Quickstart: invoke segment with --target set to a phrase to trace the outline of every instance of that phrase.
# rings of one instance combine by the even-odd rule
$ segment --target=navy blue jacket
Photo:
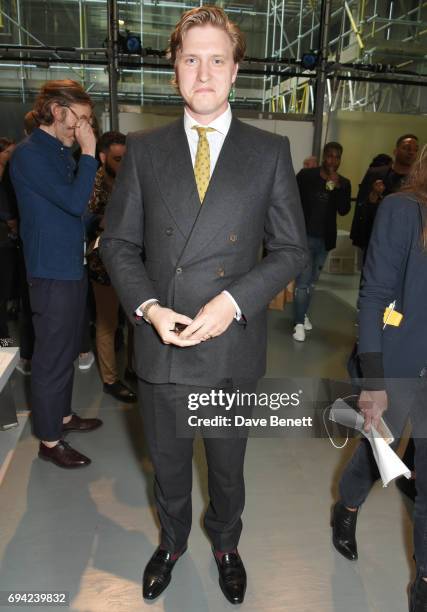
[[[378,368],[374,368],[375,372],[368,372],[363,366],[363,356],[367,354],[377,354],[382,360],[384,375],[389,378],[418,377],[421,371],[427,364],[427,252],[422,245],[422,209],[412,194],[398,194],[387,196],[379,207],[369,245],[366,262],[363,271],[363,281],[359,299],[359,353],[362,359],[362,369],[365,377],[378,376]],[[396,310],[404,315],[399,328],[389,325],[383,330],[383,310],[396,299]]]
[[[29,137],[18,145],[11,160],[11,176],[17,197],[20,216],[20,232],[24,247],[24,254],[28,276],[61,280],[79,280],[83,277],[84,249],[84,227],[83,218],[93,187],[98,164],[95,158],[87,155],[81,155],[77,172],[71,150],[54,137],[40,129],[36,129]]]

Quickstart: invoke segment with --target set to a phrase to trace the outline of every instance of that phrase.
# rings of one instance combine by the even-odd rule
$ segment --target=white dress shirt
[[[194,168],[199,136],[196,130],[191,128],[194,126],[208,127],[216,130],[212,132],[207,132],[207,136],[210,152],[210,177],[212,175],[223,145],[225,139],[230,127],[232,119],[232,114],[229,104],[227,110],[213,121],[207,125],[201,126],[188,112],[186,108],[184,112],[184,126],[190,150],[193,167]]]

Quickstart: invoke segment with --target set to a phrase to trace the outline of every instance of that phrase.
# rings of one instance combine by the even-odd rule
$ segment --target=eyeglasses
[[[76,119],[78,123],[79,122],[82,120],[86,120],[92,128],[94,125],[94,118],[92,117],[86,117],[86,115],[82,115],[81,117],[78,116],[73,109],[69,106],[64,106],[64,108],[67,108],[72,114]]]

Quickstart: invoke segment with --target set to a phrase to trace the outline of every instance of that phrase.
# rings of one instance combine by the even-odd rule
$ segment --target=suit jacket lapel
[[[193,231],[182,255],[181,263],[185,264],[190,261],[213,240],[220,230],[226,225],[230,226],[230,221],[238,210],[247,204],[243,199],[241,195],[242,188],[247,185],[253,175],[256,164],[250,163],[253,155],[257,153],[241,140],[241,123],[233,118],[229,131],[223,145],[211,179]]]
[[[170,125],[167,138],[152,150],[153,167],[161,194],[165,204],[179,229],[186,239],[189,235],[200,210],[200,202],[197,190],[188,143],[183,124],[183,118]]]

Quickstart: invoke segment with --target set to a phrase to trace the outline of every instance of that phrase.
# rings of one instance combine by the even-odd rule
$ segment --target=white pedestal
[[[0,348],[0,429],[5,430],[15,426],[18,424],[14,399],[10,382],[10,377],[14,370],[19,359],[19,348],[13,347],[8,347],[6,348]]]

